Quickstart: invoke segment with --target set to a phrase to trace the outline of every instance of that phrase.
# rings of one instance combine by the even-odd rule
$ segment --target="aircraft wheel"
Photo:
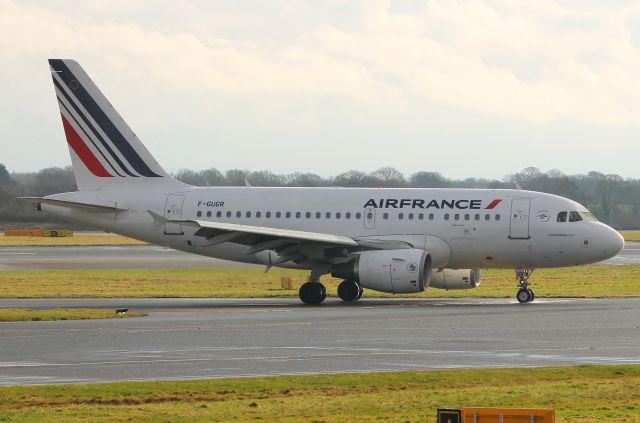
[[[321,294],[321,298],[322,298],[320,302],[324,301],[326,298],[326,287],[322,284],[318,282],[317,281],[318,286],[319,284],[322,292]]]
[[[532,301],[533,297],[533,293],[531,290],[527,289],[521,289],[517,292],[516,299],[517,299],[519,303],[526,303]]]
[[[531,299],[529,301],[531,302],[535,300],[535,294],[533,290],[529,289],[528,290],[531,296]]]
[[[317,282],[307,282],[302,285],[299,290],[299,297],[302,302],[306,304],[318,304],[322,302],[326,297],[326,288],[321,283]]]
[[[359,292],[357,297],[356,300],[358,300],[362,297],[364,290],[360,285],[359,287]]]
[[[350,302],[355,301],[360,298],[361,294],[361,289],[360,285],[356,282],[351,280],[345,280],[339,284],[338,289],[338,295],[343,301]]]

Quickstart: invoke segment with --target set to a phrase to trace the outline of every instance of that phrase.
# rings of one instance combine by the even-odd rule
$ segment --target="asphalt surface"
[[[365,299],[350,305],[331,298],[320,306],[302,306],[297,299],[90,299],[0,300],[0,307],[85,307],[128,308],[149,312],[148,317],[110,320],[7,323],[0,324],[0,385],[20,385],[109,381],[244,377],[265,375],[467,368],[630,363],[640,363],[640,299],[568,300],[538,300],[523,306],[507,299]]]
[[[174,250],[164,247],[152,245],[137,245],[135,246],[87,246],[23,247],[0,247],[0,270],[73,269],[110,269],[153,268],[225,268],[253,267],[253,265],[211,258]]]
[[[260,267],[260,266],[210,258],[173,250],[164,247],[149,245],[139,245],[137,246],[92,246],[70,247],[0,247],[0,270],[71,269],[102,269],[106,268],[115,269],[140,268],[217,268]],[[627,243],[623,251],[617,256],[601,264],[640,264],[640,243]]]

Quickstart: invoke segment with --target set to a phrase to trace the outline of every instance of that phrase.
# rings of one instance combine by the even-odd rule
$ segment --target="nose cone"
[[[599,243],[601,246],[603,255],[606,256],[605,260],[613,257],[620,253],[624,247],[624,240],[620,233],[608,226],[604,225],[604,230]]]

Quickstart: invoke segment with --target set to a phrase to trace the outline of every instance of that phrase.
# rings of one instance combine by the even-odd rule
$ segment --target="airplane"
[[[309,270],[310,278],[299,288],[299,299],[306,304],[320,304],[328,295],[319,277],[329,274],[342,280],[336,292],[342,301],[353,302],[361,298],[365,289],[397,294],[419,293],[429,288],[452,290],[476,288],[481,283],[482,269],[493,268],[515,269],[516,300],[527,304],[536,298],[528,280],[534,269],[583,265],[608,259],[618,254],[624,246],[623,238],[612,228],[600,222],[581,204],[560,196],[518,189],[474,189],[298,187],[195,187],[176,180],[162,168],[78,63],[74,60],[50,59],[49,63],[78,190],[44,197],[23,197],[33,203],[35,208],[64,218],[151,243],[205,256],[267,266]]]

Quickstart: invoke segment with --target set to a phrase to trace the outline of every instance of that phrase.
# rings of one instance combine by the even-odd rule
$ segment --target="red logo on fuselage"
[[[495,199],[484,209],[492,209],[496,207],[502,200],[500,199]]]

